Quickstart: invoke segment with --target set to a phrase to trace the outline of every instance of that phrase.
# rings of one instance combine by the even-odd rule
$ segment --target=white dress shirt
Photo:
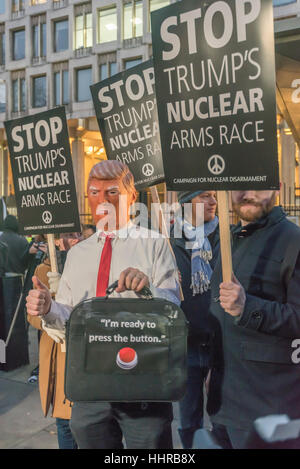
[[[176,263],[165,238],[158,233],[135,225],[130,222],[126,227],[114,233],[112,241],[112,254],[109,279],[109,285],[119,279],[121,272],[130,267],[138,269],[148,276],[151,290],[154,297],[163,298],[180,305],[180,297]],[[105,239],[96,233],[89,238],[72,247],[68,253],[55,301],[52,300],[51,309],[43,318],[44,325],[57,329],[64,329],[65,322],[69,318],[71,310],[81,301],[92,298],[96,296],[97,278],[101,255]],[[125,292],[119,293],[113,292],[111,297],[137,298],[135,291],[126,290]]]

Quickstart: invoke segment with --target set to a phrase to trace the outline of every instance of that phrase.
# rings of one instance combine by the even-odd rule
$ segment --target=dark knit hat
[[[179,191],[177,192],[178,202],[181,204],[189,202],[195,197],[198,195],[199,195],[205,191],[200,190],[198,191]]]

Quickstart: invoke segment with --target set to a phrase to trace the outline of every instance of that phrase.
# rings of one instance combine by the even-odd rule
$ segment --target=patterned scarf
[[[209,261],[212,259],[212,251],[208,236],[215,231],[219,221],[216,215],[212,221],[204,223],[204,228],[203,225],[195,227],[185,220],[183,221],[179,217],[175,220],[181,224],[184,234],[191,244],[192,253],[191,260],[191,287],[193,290],[193,296],[206,292],[210,287],[210,282],[212,271]]]

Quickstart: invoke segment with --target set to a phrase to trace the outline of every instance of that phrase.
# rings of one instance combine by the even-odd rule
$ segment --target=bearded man
[[[148,286],[155,297],[162,297],[180,305],[179,286],[177,282],[177,269],[166,240],[158,234],[136,226],[130,220],[130,208],[136,199],[136,193],[133,176],[126,165],[117,161],[103,161],[94,166],[89,175],[87,192],[92,213],[97,229],[95,234],[73,247],[68,254],[56,297],[56,301],[51,300],[50,291],[34,277],[35,290],[31,290],[27,298],[27,310],[30,315],[41,315],[48,328],[63,329],[73,307],[83,300],[98,296],[104,296],[108,286],[118,279],[118,286],[112,296],[130,298],[135,298],[144,286]],[[151,449],[164,448],[172,448],[171,424],[172,420],[172,403],[133,403],[75,402],[72,409],[71,429],[80,449],[119,449],[123,447],[122,438],[125,437],[127,448]]]
[[[292,419],[300,417],[300,366],[293,362],[293,340],[300,337],[300,228],[288,221],[281,207],[275,205],[278,191],[234,191],[232,195],[233,209],[241,220],[232,230],[232,246],[233,274],[231,282],[222,282],[222,270],[219,257],[211,280],[211,311],[218,323],[214,351],[214,364],[210,384],[208,408],[218,435],[223,441],[219,440],[223,447],[232,448],[242,448],[246,446],[254,422],[257,418],[273,414],[286,414]]]

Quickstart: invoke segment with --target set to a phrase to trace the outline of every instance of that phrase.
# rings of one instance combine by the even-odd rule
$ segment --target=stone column
[[[9,156],[8,152],[7,147],[3,147],[3,142],[0,151],[0,196],[9,196],[8,179],[8,160]]]
[[[77,194],[79,214],[84,214],[84,196],[85,192],[84,181],[84,143],[80,138],[76,137],[72,144],[72,155],[75,181]],[[82,222],[82,216],[81,219]]]

